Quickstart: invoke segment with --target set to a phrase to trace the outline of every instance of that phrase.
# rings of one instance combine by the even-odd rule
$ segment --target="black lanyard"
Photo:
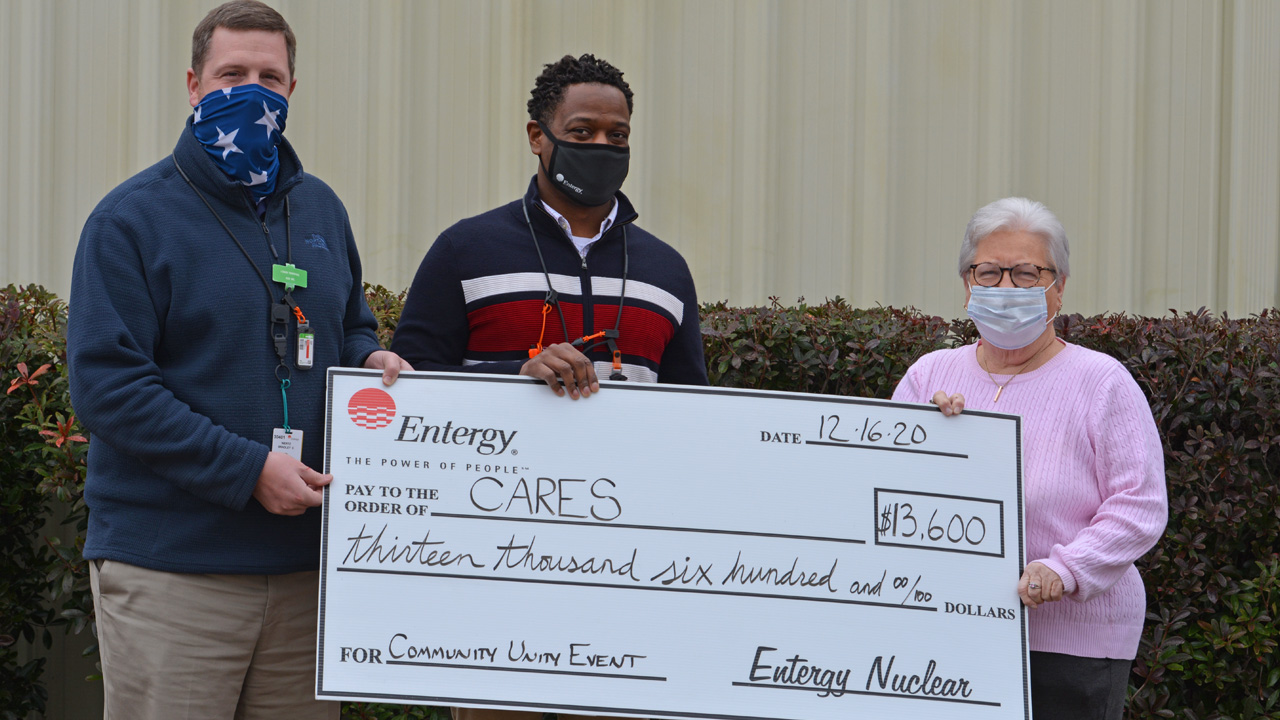
[[[291,370],[287,362],[288,346],[288,324],[290,316],[296,314],[301,322],[301,314],[288,288],[283,293],[279,302],[275,302],[275,295],[270,284],[238,238],[194,184],[173,155],[173,162],[179,173],[235,243],[260,279],[271,300],[270,313],[270,331],[278,361],[274,374],[281,384],[282,399],[284,404],[284,429],[289,432],[287,396],[286,392],[291,383]],[[286,228],[286,262],[292,265],[291,244],[291,225],[289,199],[286,194],[284,201]],[[263,220],[264,230],[267,234],[267,244],[275,262],[280,261]]]
[[[570,342],[584,354],[602,345],[606,345],[611,354],[613,369],[609,380],[625,380],[629,379],[622,373],[621,354],[616,342],[619,335],[620,322],[625,302],[625,293],[629,262],[629,252],[627,240],[627,227],[624,223],[622,227],[623,259],[623,267],[618,309],[614,328],[590,335],[586,334],[587,327],[583,327],[583,336]],[[567,341],[569,334],[566,321],[558,300],[558,294],[553,287],[549,272],[527,208],[527,204],[522,199],[522,207],[548,287],[548,291],[544,300],[544,328],[546,308],[555,307],[559,316],[564,336]],[[601,338],[605,338],[587,347],[587,342]],[[537,348],[541,352],[541,336]],[[531,358],[534,351],[530,350]]]

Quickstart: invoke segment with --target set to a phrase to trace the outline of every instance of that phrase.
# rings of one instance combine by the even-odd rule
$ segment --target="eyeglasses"
[[[994,287],[1000,284],[1007,271],[1014,285],[1020,288],[1031,288],[1040,284],[1042,273],[1048,272],[1052,278],[1056,280],[1056,270],[1047,267],[1043,267],[1030,263],[1024,263],[1009,267],[1001,267],[994,263],[988,262],[968,266],[974,283],[984,287]]]

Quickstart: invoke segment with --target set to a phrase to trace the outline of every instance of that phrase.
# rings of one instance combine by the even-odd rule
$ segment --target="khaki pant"
[[[113,561],[93,561],[90,566],[105,694],[104,720],[338,720],[340,703],[315,701],[318,571],[279,575],[204,575],[161,572]]]

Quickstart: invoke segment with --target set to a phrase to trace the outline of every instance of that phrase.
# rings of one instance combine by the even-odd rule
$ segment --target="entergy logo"
[[[348,404],[348,414],[352,421],[358,426],[368,429],[378,429],[388,426],[396,415],[396,406],[392,397],[385,391],[375,388],[366,388],[355,393],[351,398]]]

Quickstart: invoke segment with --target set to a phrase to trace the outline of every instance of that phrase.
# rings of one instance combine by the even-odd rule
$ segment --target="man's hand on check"
[[[270,512],[281,515],[300,515],[310,507],[319,507],[323,500],[323,487],[331,482],[334,476],[316,471],[285,453],[273,451],[269,453],[252,495]]]
[[[571,399],[584,398],[599,390],[599,382],[592,363],[583,353],[568,343],[559,343],[546,348],[522,366],[520,374],[536,378],[548,384],[556,395],[561,396],[567,393]]]

